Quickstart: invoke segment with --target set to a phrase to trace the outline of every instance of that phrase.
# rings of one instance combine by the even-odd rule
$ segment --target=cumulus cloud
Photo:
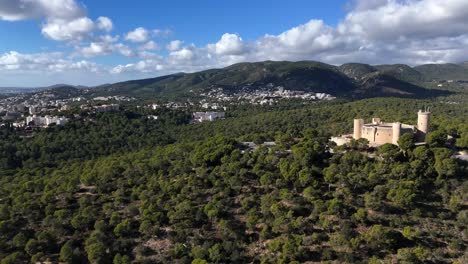
[[[322,53],[333,50],[338,50],[344,47],[345,43],[345,39],[341,38],[333,28],[325,24],[320,20],[311,20],[305,24],[297,26],[278,35],[266,35],[255,42],[253,56],[257,59],[288,60],[294,60],[309,59]]]
[[[185,61],[194,59],[195,55],[194,51],[188,48],[184,48],[179,50],[171,52],[170,52],[169,56],[174,59],[178,61]]]
[[[102,35],[98,37],[99,40],[103,42],[110,43],[111,43],[115,42],[119,40],[120,36],[116,35],[117,36],[107,35]]]
[[[0,55],[0,70],[5,71],[28,72],[43,72],[45,68],[49,72],[61,72],[66,70],[79,69],[85,69],[89,71],[95,72],[99,71],[99,66],[95,63],[83,60],[75,62],[71,60],[63,59],[63,54],[59,52],[25,54],[14,51],[11,51]]]
[[[137,56],[140,58],[145,59],[160,59],[164,58],[160,55],[156,53],[144,50],[142,51],[137,52]]]
[[[64,41],[81,40],[93,31],[95,27],[94,22],[90,19],[86,17],[81,17],[76,19],[67,21],[62,19],[51,19],[43,25],[42,32],[44,35],[54,40],[60,41]]]
[[[92,57],[110,54],[112,51],[111,47],[106,43],[104,42],[91,42],[89,46],[78,48],[77,48],[80,54],[85,57]]]
[[[66,55],[60,52],[40,53],[22,53],[15,51],[11,51],[0,55],[0,75],[3,85],[10,86],[27,86],[32,87],[45,86],[57,83],[95,85],[112,80],[112,75],[109,74],[109,68],[91,61],[85,60],[78,60],[66,59]],[[117,77],[113,80],[120,80]],[[17,82],[21,79],[21,83]]]
[[[161,48],[157,43],[153,41],[150,41],[144,44],[139,47],[140,50],[160,50]]]
[[[330,26],[321,20],[313,19],[306,23],[295,27],[277,35],[266,35],[250,43],[245,43],[237,34],[224,34],[217,43],[208,44],[206,48],[209,54],[222,65],[241,59],[247,61],[272,60],[319,60],[330,63],[339,64],[354,61],[369,63],[402,63],[415,64],[459,61],[468,59],[468,48],[465,44],[468,39],[468,2],[459,0],[416,0],[410,1],[388,0],[356,0],[353,7],[337,26]]]
[[[89,46],[79,47],[81,46],[75,47],[76,51],[75,57],[78,56],[83,56],[88,58],[93,57],[101,56],[110,54],[114,52],[120,53],[122,55],[127,57],[134,56],[133,50],[128,46],[121,43],[114,43],[114,39],[106,39],[109,41],[91,42]]]
[[[113,23],[111,19],[107,17],[99,17],[97,20],[97,27],[102,30],[109,32],[112,31],[113,27]]]
[[[246,52],[246,48],[247,48],[245,44],[240,36],[236,34],[233,34],[225,33],[221,38],[216,44],[209,44],[208,47],[211,51],[217,54],[222,55],[240,55]]]
[[[15,21],[39,18],[48,17],[59,19],[72,19],[80,17],[84,15],[84,9],[73,0],[37,0],[33,1],[29,0],[2,0],[0,3],[0,20]]]
[[[164,70],[164,67],[162,63],[161,65],[161,61],[152,59],[147,59],[149,60],[143,60],[135,63],[123,65],[119,65],[111,69],[110,72],[112,74],[121,74],[127,72],[141,72],[145,73],[156,72]]]
[[[134,55],[134,53],[131,48],[126,45],[120,43],[113,46],[113,49],[120,53],[121,55],[129,57]]]
[[[170,42],[166,45],[166,49],[169,51],[174,51],[178,50],[182,47],[183,41],[179,40],[174,40]]]
[[[142,27],[139,27],[134,30],[127,33],[125,37],[125,39],[130,41],[133,42],[143,42],[147,41],[150,35],[150,31]]]
[[[141,73],[159,75],[170,74],[176,72],[193,72],[203,70],[209,68],[217,67],[220,65],[218,61],[211,58],[206,52],[204,48],[199,48],[192,44],[174,51],[170,52],[168,56],[162,56],[154,53],[143,51],[138,54],[142,60],[134,63],[124,64],[115,66],[110,72],[114,75],[123,74],[136,74]]]
[[[468,2],[457,0],[433,0],[402,2],[391,0],[384,5],[377,5],[377,7],[372,9],[359,10],[350,12],[346,17],[344,22],[340,26],[341,33],[358,34],[363,36],[370,40],[382,40],[400,38],[427,38],[445,36],[452,36],[466,33],[468,24]]]
[[[89,36],[95,29],[103,30],[108,32],[112,30],[113,26],[111,19],[106,17],[99,17],[96,22],[87,17],[84,7],[79,4],[74,0],[4,0],[0,2],[0,20],[15,21],[31,19],[42,19],[46,21],[42,25],[42,34],[51,39],[59,41],[80,41]]]
[[[93,73],[98,73],[96,72],[102,71],[101,70],[100,66],[93,62],[82,60],[80,61],[75,62],[65,61],[59,62],[49,65],[48,68],[49,69],[54,72],[58,72],[59,73],[71,70],[80,70]]]

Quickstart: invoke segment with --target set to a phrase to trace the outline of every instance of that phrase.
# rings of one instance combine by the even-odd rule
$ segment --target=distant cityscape
[[[193,111],[191,123],[209,122],[225,118],[225,112],[229,106],[241,104],[264,105],[271,105],[283,100],[300,100],[309,101],[332,100],[336,98],[330,94],[288,90],[280,86],[275,87],[272,83],[262,88],[253,90],[246,87],[235,93],[228,93],[222,88],[212,88],[208,91],[200,94],[201,100],[173,101],[168,100],[158,103],[145,104],[132,97],[124,96],[99,96],[91,97],[86,94],[90,91],[85,89],[70,92],[68,87],[13,94],[0,99],[0,116],[3,121],[0,125],[8,123],[17,128],[35,128],[47,127],[53,124],[61,126],[66,124],[72,119],[81,119],[80,115],[76,114],[71,115],[70,111],[74,109],[84,112],[99,113],[113,112],[121,110],[121,103],[132,102],[139,108],[143,107],[153,110],[161,108],[174,109],[203,109],[212,111]],[[159,116],[149,115],[150,119],[157,120]]]

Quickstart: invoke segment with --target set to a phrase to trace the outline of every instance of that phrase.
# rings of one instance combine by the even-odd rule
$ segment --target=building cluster
[[[148,107],[148,108],[152,110],[156,110],[161,107],[161,106],[155,103],[151,104],[146,106]]]
[[[104,105],[94,106],[93,109],[98,113],[111,112],[118,111],[120,108],[121,107],[117,104],[107,104],[109,105]]]
[[[227,107],[223,106],[216,102],[206,102],[206,100],[201,100],[200,103],[202,108],[207,109],[217,110],[222,109],[226,111],[227,109]]]
[[[43,92],[31,93],[24,93],[18,94],[1,99],[0,100],[0,112],[13,113],[24,113],[29,112],[30,115],[38,114],[42,114],[53,111],[64,111],[70,108],[70,103],[86,100],[82,97],[60,98],[52,92],[42,91]]]
[[[330,139],[338,145],[343,145],[350,142],[353,139],[357,140],[363,138],[368,140],[371,146],[379,146],[388,143],[398,145],[398,142],[402,134],[408,133],[412,133],[417,142],[424,142],[426,136],[429,131],[430,116],[431,112],[419,110],[418,115],[418,121],[417,125],[413,125],[403,124],[399,122],[388,123],[380,121],[380,118],[373,118],[371,123],[364,123],[364,119],[354,119],[354,125],[353,134],[350,134],[337,137],[333,137]]]
[[[210,122],[219,119],[224,119],[225,117],[225,112],[196,112],[191,116],[193,117],[192,121],[193,123]]]
[[[68,118],[55,116],[51,116],[47,115],[43,117],[34,115],[26,117],[26,125],[38,127],[47,127],[52,124],[60,125],[64,125],[69,122]]]
[[[240,92],[230,93],[225,92],[223,88],[212,88],[209,92],[200,94],[212,100],[228,102],[236,102],[241,101],[253,104],[272,104],[284,99],[297,99],[313,101],[318,100],[331,100],[336,98],[329,94],[323,93],[308,92],[302,91],[288,90],[281,86],[276,87],[272,84],[269,84],[264,87],[254,89],[250,86],[243,87],[238,91]]]
[[[98,96],[100,97],[95,97],[91,100],[98,101],[109,101],[113,100],[118,101],[131,101],[136,99],[134,98],[133,98],[125,96]]]

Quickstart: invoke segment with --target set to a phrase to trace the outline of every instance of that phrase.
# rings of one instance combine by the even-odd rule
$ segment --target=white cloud
[[[46,69],[45,73],[58,72],[62,72],[66,70],[79,69],[84,69],[95,72],[99,71],[99,66],[95,63],[83,60],[76,62],[71,60],[63,59],[64,54],[59,52],[47,53],[41,53],[25,54],[14,51],[11,51],[0,55],[0,70],[14,70],[17,72],[35,72],[44,73],[45,68]]]
[[[169,56],[178,61],[185,61],[194,59],[195,55],[195,54],[191,49],[187,48],[183,48],[183,49],[171,52],[169,55]]]
[[[84,15],[84,11],[82,7],[77,4],[74,0],[2,0],[0,3],[0,20],[15,21],[30,19],[40,18],[47,17],[45,18],[68,19],[72,19],[80,17]]]
[[[113,41],[116,39],[109,39],[109,41],[91,42],[89,46],[81,47],[75,47],[76,52],[75,56],[93,57],[99,56],[108,55],[114,52],[117,52],[124,56],[131,57],[129,56],[134,56],[133,50],[128,46],[121,43],[114,44]]]
[[[93,62],[88,61],[84,60],[80,60],[82,61],[74,62],[67,61],[55,63],[48,66],[48,69],[54,72],[58,72],[59,73],[71,70],[82,70],[87,72],[96,73],[100,71],[101,71],[100,66]]]
[[[211,59],[223,66],[236,61],[285,60],[319,60],[330,63],[339,64],[354,61],[370,63],[407,63],[412,65],[421,63],[436,62],[454,62],[468,59],[468,47],[465,43],[468,38],[468,1],[456,0],[413,0],[409,1],[387,0],[357,0],[354,7],[336,27],[325,24],[322,20],[313,19],[306,23],[295,27],[277,35],[267,35],[251,43],[245,43],[237,34],[226,34],[216,43],[207,45],[206,50],[211,54]]]
[[[118,41],[120,37],[117,35],[118,36],[105,35],[101,35],[103,36],[99,36],[98,39],[103,42],[110,43],[112,43]]]
[[[144,44],[139,47],[140,50],[160,50],[161,48],[157,43],[153,41],[150,41]]]
[[[69,21],[61,19],[50,19],[47,23],[43,25],[42,32],[44,35],[54,40],[61,41],[66,41],[81,40],[85,37],[89,35],[95,28],[94,22],[90,19],[86,17],[82,17]]]
[[[113,46],[113,49],[120,53],[121,55],[129,57],[134,55],[134,53],[131,48],[126,45],[120,43]]]
[[[215,53],[221,55],[240,55],[244,53],[245,53],[247,47],[240,36],[236,34],[233,34],[225,33],[221,38],[216,44],[209,44],[208,47],[211,50]]]
[[[74,42],[83,40],[87,38],[91,37],[96,30],[101,30],[107,32],[112,31],[113,25],[112,21],[106,17],[99,17],[95,22],[87,17],[83,16],[75,19],[69,20],[65,19],[49,18],[46,23],[42,23],[42,34],[47,37],[54,40],[59,41],[65,41]]]
[[[160,55],[156,53],[147,51],[139,51],[137,54],[138,57],[144,59],[161,59],[164,58]]]
[[[110,70],[111,75],[112,74],[120,74],[126,72],[139,72],[146,73],[162,71],[164,67],[159,60],[154,60],[148,59],[150,60],[144,60],[137,62],[133,64],[119,65]]]
[[[320,20],[312,20],[304,24],[297,26],[278,35],[266,35],[255,42],[251,52],[252,54],[251,59],[256,60],[292,60],[315,59],[319,59],[320,54],[333,51],[338,51],[353,48],[354,43],[348,42],[346,38],[342,38],[333,28],[325,24]]]
[[[92,57],[106,55],[111,53],[112,49],[108,44],[104,42],[100,42],[96,43],[97,42],[91,42],[89,46],[85,47],[79,48],[78,49],[81,55],[85,57]]]
[[[112,30],[113,24],[110,18],[106,17],[99,17],[96,22],[87,17],[85,8],[79,4],[74,0],[2,0],[0,3],[0,20],[14,21],[32,19],[40,19],[45,21],[41,25],[41,31],[43,35],[53,40],[73,42],[80,41],[91,35],[94,30],[103,30],[108,32]]]
[[[166,48],[168,51],[174,51],[178,50],[182,47],[183,41],[179,40],[175,40],[171,41],[168,45],[167,43]]]
[[[392,40],[400,38],[427,38],[445,36],[452,36],[466,33],[468,24],[468,2],[460,0],[435,0],[413,1],[402,2],[394,0],[389,0],[385,5],[381,4],[372,9],[358,10],[350,12],[340,26],[340,30],[344,33],[361,35],[365,37],[369,40]]]
[[[102,30],[109,32],[112,31],[113,27],[113,23],[111,19],[107,17],[99,17],[97,20],[97,27]]]
[[[148,30],[142,27],[139,27],[134,30],[127,33],[125,37],[125,39],[133,42],[144,42],[148,40],[150,33]]]

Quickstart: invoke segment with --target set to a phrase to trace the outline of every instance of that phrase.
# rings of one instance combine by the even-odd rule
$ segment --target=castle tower
[[[364,122],[364,120],[362,119],[354,119],[354,125],[353,138],[356,140],[361,138],[362,136],[362,129]]]
[[[418,116],[418,130],[419,130],[425,134],[426,134],[430,131],[429,130],[430,114],[432,113],[420,110],[419,109]]]
[[[419,110],[418,115],[418,120],[417,127],[420,132],[421,136],[421,140],[424,141],[425,139],[425,137],[429,131],[430,117],[431,112]]]
[[[401,124],[400,122],[396,122],[392,124],[392,144],[397,145],[398,145],[398,141],[400,137],[401,133]]]

